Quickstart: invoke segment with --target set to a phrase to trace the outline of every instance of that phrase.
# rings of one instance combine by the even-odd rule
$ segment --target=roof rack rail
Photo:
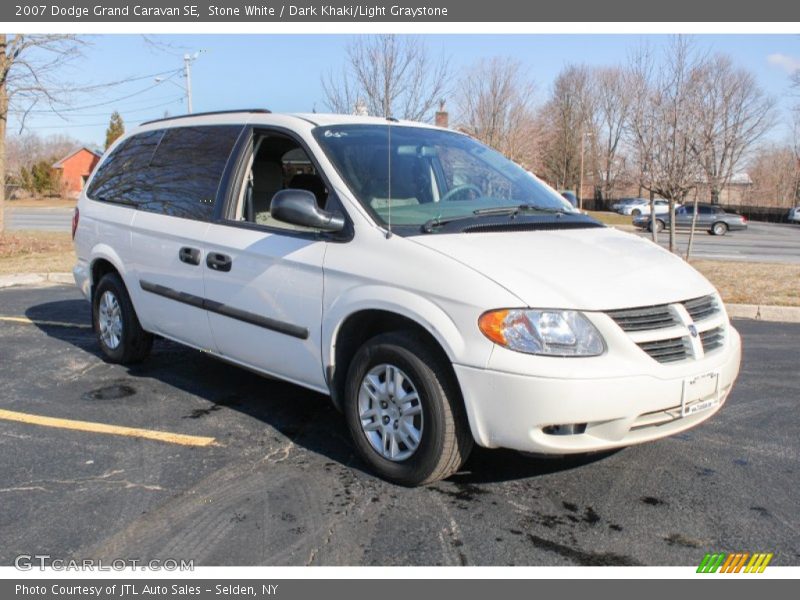
[[[202,116],[226,114],[239,113],[257,113],[268,114],[272,112],[270,110],[262,108],[251,108],[249,109],[235,109],[212,111],[186,114],[173,116],[150,120],[140,123],[141,126],[160,122]]]

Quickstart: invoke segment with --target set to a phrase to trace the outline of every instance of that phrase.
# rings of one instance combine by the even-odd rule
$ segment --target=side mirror
[[[313,228],[328,232],[337,232],[342,230],[345,225],[344,217],[326,211],[319,208],[315,195],[306,190],[298,189],[285,189],[277,192],[273,197],[270,210],[272,217],[287,223]]]

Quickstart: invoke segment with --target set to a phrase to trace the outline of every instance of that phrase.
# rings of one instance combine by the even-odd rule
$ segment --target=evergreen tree
[[[122,135],[124,134],[124,124],[121,115],[115,110],[111,115],[109,125],[106,131],[105,147],[107,150],[109,146]]]

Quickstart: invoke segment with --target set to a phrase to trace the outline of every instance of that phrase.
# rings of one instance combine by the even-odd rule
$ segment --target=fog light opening
[[[582,434],[586,431],[587,423],[580,423],[578,424],[563,424],[546,426],[541,430],[548,435],[577,435]]]

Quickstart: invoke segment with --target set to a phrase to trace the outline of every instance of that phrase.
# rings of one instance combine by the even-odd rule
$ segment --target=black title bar
[[[288,3],[284,2],[235,0],[181,0],[139,1],[111,0],[97,1],[74,0],[35,2],[15,2],[0,4],[0,20],[5,23],[28,22],[269,22],[619,22],[800,22],[800,3],[783,0],[761,0],[756,3],[733,2],[723,3],[707,0],[672,0],[668,2],[643,2],[639,0],[573,0],[569,2],[518,0],[399,0],[362,2],[337,0]]]

